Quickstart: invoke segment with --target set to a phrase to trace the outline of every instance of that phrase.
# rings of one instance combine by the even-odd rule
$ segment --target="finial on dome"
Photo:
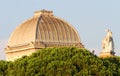
[[[44,9],[42,10],[41,10],[34,12],[35,17],[36,16],[45,15],[49,16],[53,15],[53,11],[49,11]]]

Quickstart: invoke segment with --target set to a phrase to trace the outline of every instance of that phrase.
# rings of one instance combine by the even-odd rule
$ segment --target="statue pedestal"
[[[101,52],[100,55],[101,58],[111,57],[115,56],[115,52]]]

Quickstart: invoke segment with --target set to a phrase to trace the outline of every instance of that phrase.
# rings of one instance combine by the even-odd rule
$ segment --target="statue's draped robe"
[[[106,36],[103,40],[102,42],[103,52],[110,52],[114,51],[114,43],[112,35],[112,32],[110,31],[109,30]]]

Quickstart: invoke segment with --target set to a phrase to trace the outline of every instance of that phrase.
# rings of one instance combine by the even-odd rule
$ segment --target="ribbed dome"
[[[30,19],[26,21],[17,27],[13,32],[9,40],[6,48],[5,49],[7,60],[8,60],[12,61],[25,55],[29,55],[36,51],[36,50],[48,47],[56,47],[67,46],[84,47],[80,41],[79,35],[78,34],[74,28],[69,24],[63,20],[55,17],[52,11],[41,10],[34,13],[34,16]]]
[[[8,45],[8,46],[12,47],[13,46],[22,45],[27,43],[39,41],[45,43],[54,43],[52,42],[57,43],[79,43],[80,41],[79,35],[78,34],[72,26],[66,22],[59,18],[55,18],[57,17],[53,16],[52,11],[41,10],[43,11],[38,11],[34,14],[33,18],[30,19],[26,21],[16,28],[14,32],[12,34],[9,40]]]

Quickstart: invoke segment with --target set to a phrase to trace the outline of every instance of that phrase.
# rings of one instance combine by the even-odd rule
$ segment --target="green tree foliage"
[[[0,60],[0,76],[5,76],[7,73],[7,65],[8,63],[7,62],[2,60],[1,62]]]
[[[34,53],[30,56],[24,56],[21,58],[14,61],[15,62],[0,61],[0,76],[119,76],[120,74],[120,57],[105,58],[105,59],[100,58],[92,54],[92,53],[85,49],[83,49],[72,47],[64,47],[60,48],[50,48],[42,49]]]

